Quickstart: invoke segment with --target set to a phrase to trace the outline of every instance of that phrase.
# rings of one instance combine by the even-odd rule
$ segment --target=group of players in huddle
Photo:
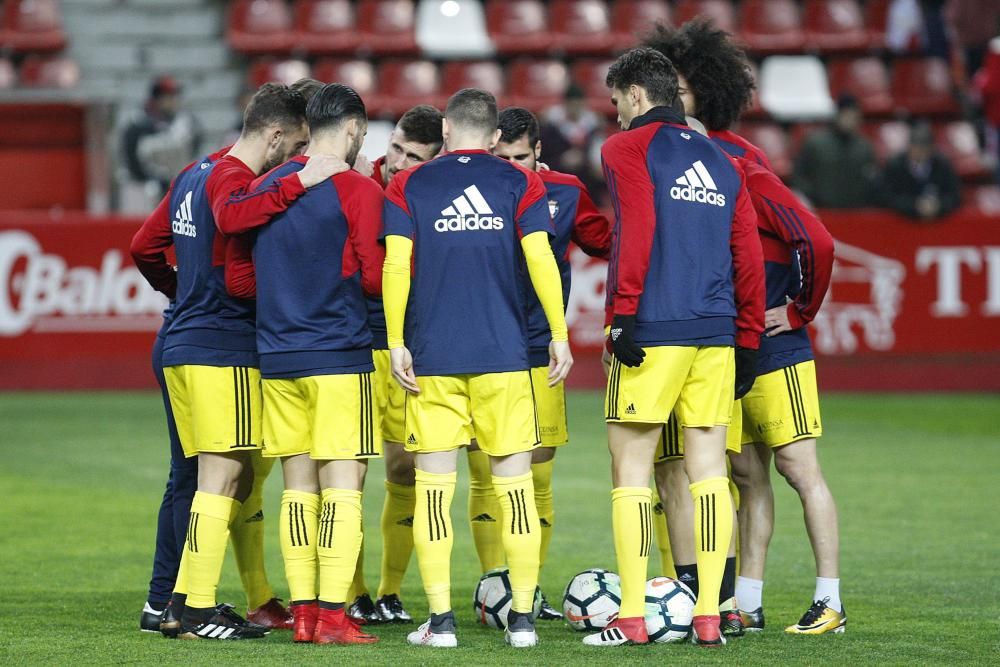
[[[535,116],[523,108],[499,110],[490,92],[467,88],[452,95],[444,113],[421,104],[398,121],[385,156],[370,164],[359,153],[368,126],[364,102],[350,87],[308,80],[262,86],[249,103],[238,142],[186,167],[132,241],[132,256],[148,282],[172,300],[152,356],[171,427],[171,471],[159,516],[154,570],[140,628],[191,639],[250,639],[286,627],[298,643],[373,644],[372,623],[412,621],[400,598],[402,580],[414,550],[428,602],[429,619],[407,637],[413,645],[449,647],[458,645],[450,590],[451,516],[459,449],[467,447],[470,475],[469,518],[483,572],[506,564],[513,596],[504,639],[514,648],[537,645],[533,601],[554,525],[552,479],[555,450],[568,442],[563,382],[573,365],[564,313],[570,290],[569,243],[608,261],[605,412],[612,465],[612,519],[622,596],[618,619],[583,642],[597,647],[645,643],[644,590],[653,531],[665,571],[697,594],[692,640],[706,647],[763,627],[762,576],[773,523],[770,459],[801,497],[818,573],[813,603],[788,633],[843,632],[847,617],[839,597],[837,511],[815,455],[821,427],[812,350],[804,326],[816,315],[830,281],[834,243],[820,222],[774,175],[763,152],[730,130],[750,101],[754,85],[745,54],[713,24],[696,20],[677,29],[661,27],[613,63],[606,79],[622,130],[603,145],[602,160],[616,221],[605,220],[577,178],[544,168]],[[368,460],[385,456],[381,580],[374,601],[363,580],[361,500]],[[263,566],[263,483],[277,459],[284,478],[278,533],[291,598],[287,610],[274,595]],[[226,544],[231,541],[247,598],[247,619],[215,600]],[[561,617],[545,600],[539,619]],[[655,477],[660,503],[653,504],[649,478]]]

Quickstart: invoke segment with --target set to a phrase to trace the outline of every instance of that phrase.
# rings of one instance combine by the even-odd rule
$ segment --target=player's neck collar
[[[643,114],[633,119],[630,124],[629,129],[636,129],[645,125],[656,122],[662,122],[679,125],[686,125],[684,116],[670,108],[665,106],[656,106]]]
[[[490,154],[488,150],[482,149],[457,149],[455,150],[451,150],[446,153],[447,154]]]

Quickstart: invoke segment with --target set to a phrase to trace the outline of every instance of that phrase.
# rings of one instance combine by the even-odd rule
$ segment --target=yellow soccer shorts
[[[554,387],[548,387],[548,366],[533,367],[530,372],[533,386],[541,446],[546,447],[557,447],[568,443],[568,430],[564,383],[560,383]]]
[[[675,416],[671,415],[670,421],[663,425],[654,460],[655,463],[683,459],[684,453],[684,444],[683,429],[679,426]],[[733,405],[731,422],[727,430],[726,445],[726,451],[738,454],[742,451],[742,417],[741,400],[736,400]]]
[[[382,452],[379,408],[374,387],[374,372],[364,373],[310,376],[288,379],[264,379],[262,383],[264,400],[263,421],[264,440],[263,455],[270,457],[283,457],[308,453],[313,458],[319,460],[351,460],[380,457]]]
[[[541,443],[530,370],[520,371],[450,376],[425,376],[417,378],[420,394],[406,394],[405,427],[407,435],[405,446],[408,451],[423,453],[453,450],[468,444],[475,437],[481,450],[492,456],[503,456],[532,450]]]
[[[256,367],[219,367],[195,365],[178,365],[164,368],[165,381],[181,444],[186,458],[202,453],[226,453],[259,449],[261,445],[261,420],[262,408],[260,371]]]
[[[405,391],[392,376],[389,350],[373,350],[373,357],[375,368],[373,380],[377,402],[379,406],[381,415],[381,430],[383,439],[388,442],[403,443],[405,439],[404,427]]]
[[[821,437],[822,429],[814,360],[809,360],[756,377],[752,388],[742,400],[744,421],[742,444],[762,443],[772,447],[779,447],[801,440]]]
[[[605,404],[605,413],[607,422],[628,422],[652,424],[667,424],[673,412],[680,427],[710,427],[720,425],[729,425],[734,401],[735,369],[734,348],[724,346],[698,347],[684,346],[658,346],[644,348],[645,358],[639,367],[624,366],[613,355],[609,373]]]

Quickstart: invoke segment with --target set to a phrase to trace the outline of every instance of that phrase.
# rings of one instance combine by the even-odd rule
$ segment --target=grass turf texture
[[[167,450],[160,397],[153,394],[0,394],[3,464],[0,473],[0,664],[218,664],[222,663],[325,664],[345,659],[387,664],[577,664],[702,663],[833,664],[995,663],[1000,652],[1000,563],[996,536],[1000,462],[999,399],[995,396],[830,395],[823,404],[827,435],[821,442],[821,459],[840,509],[843,593],[850,621],[844,636],[789,637],[781,629],[798,618],[811,601],[814,571],[797,497],[775,474],[777,521],[765,586],[766,633],[733,641],[722,650],[706,651],[687,645],[658,645],[607,650],[583,647],[580,635],[558,622],[539,622],[541,646],[518,653],[504,646],[500,632],[474,624],[470,598],[479,574],[467,523],[464,462],[453,509],[456,539],[453,563],[453,598],[459,621],[460,648],[447,651],[407,647],[404,634],[414,626],[376,627],[381,643],[373,647],[324,647],[292,645],[287,631],[247,643],[169,641],[136,629],[150,571],[156,514],[167,469]],[[557,456],[555,480],[557,526],[541,584],[557,607],[565,584],[575,572],[598,566],[616,569],[610,530],[609,469],[598,393],[573,393],[569,401],[572,444]],[[367,581],[376,586],[380,543],[376,533],[383,491],[381,461],[372,464],[365,501]],[[268,482],[267,560],[271,581],[280,596],[287,596],[276,534],[281,475],[276,471]],[[414,559],[402,595],[417,620],[425,619],[426,607]],[[219,598],[245,606],[231,555],[224,569]],[[652,551],[650,575],[657,573],[658,560]]]

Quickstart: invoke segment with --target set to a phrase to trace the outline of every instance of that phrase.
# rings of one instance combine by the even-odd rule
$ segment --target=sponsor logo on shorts
[[[757,429],[759,433],[764,433],[778,429],[783,426],[783,419],[770,420],[772,421],[763,422],[757,425]]]
[[[636,409],[634,405],[634,403],[630,403],[626,408],[625,413],[628,415],[635,415],[636,413]]]

